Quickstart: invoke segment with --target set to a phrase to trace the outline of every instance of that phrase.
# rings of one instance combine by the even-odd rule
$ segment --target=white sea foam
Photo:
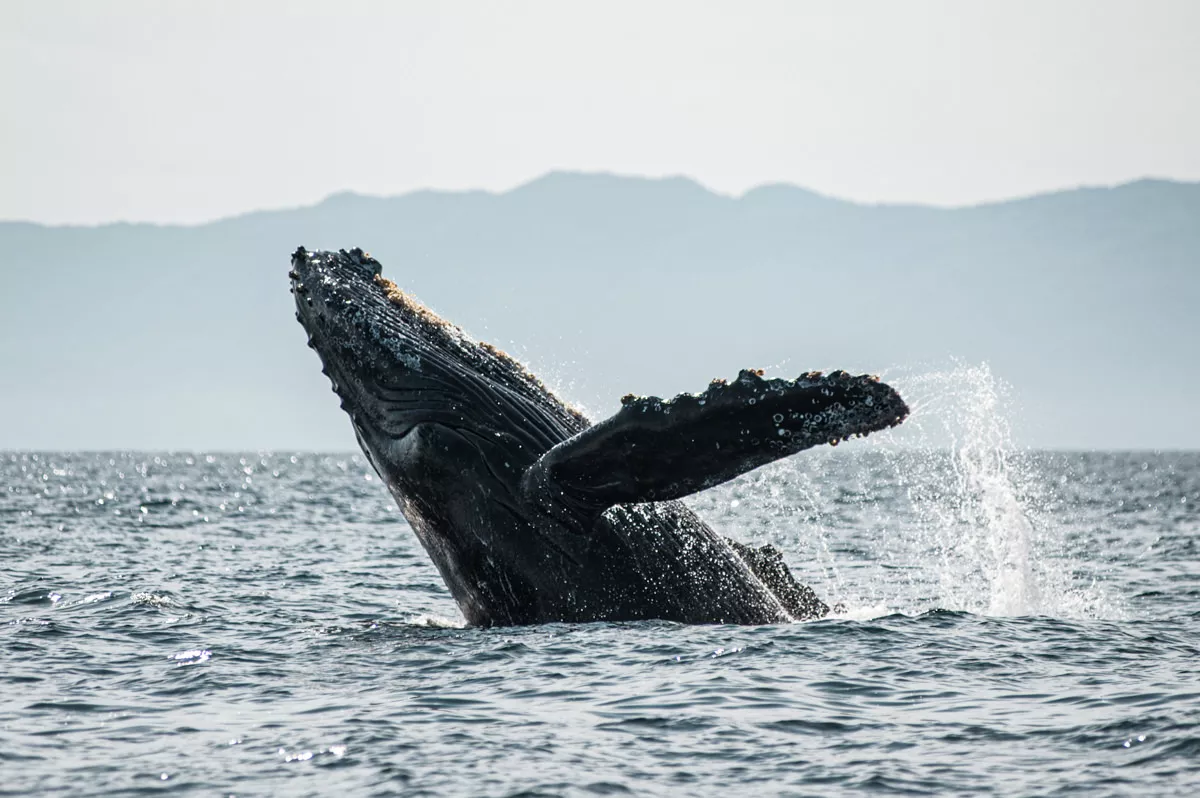
[[[871,605],[853,606],[846,606],[838,607],[836,612],[830,618],[858,621],[868,621],[889,615],[894,614],[895,610],[884,602]]]
[[[412,617],[407,620],[407,625],[427,628],[450,629],[467,627],[464,619],[453,619],[431,614],[421,614]]]

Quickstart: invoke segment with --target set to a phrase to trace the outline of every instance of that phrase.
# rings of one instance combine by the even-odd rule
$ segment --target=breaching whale
[[[874,377],[812,372],[793,380],[764,379],[761,371],[743,370],[733,382],[715,381],[702,393],[661,398],[626,396],[618,413],[596,425],[557,398],[523,366],[494,346],[474,340],[383,278],[380,263],[360,250],[309,253],[302,247],[292,255],[290,277],[299,319],[348,415],[360,445],[440,573],[468,623],[479,626],[660,619],[691,623],[760,624],[813,618],[828,614],[828,606],[792,577],[779,552],[769,545],[755,549],[720,536],[678,499],[800,450],[898,425],[909,411],[897,392]]]

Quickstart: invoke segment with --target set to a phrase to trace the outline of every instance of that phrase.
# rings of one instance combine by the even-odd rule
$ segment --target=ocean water
[[[464,628],[457,609],[387,493],[360,454],[127,452],[95,453],[4,453],[0,458],[0,795],[760,795],[1200,795],[1200,453],[1027,453],[1010,447],[999,392],[985,369],[909,378],[906,390],[917,410],[907,429],[791,458],[689,500],[710,524],[743,542],[778,545],[797,574],[846,614],[803,624],[745,627],[646,623],[559,625],[484,630]]]

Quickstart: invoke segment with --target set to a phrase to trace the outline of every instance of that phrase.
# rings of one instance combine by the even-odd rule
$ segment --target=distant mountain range
[[[553,173],[506,193],[422,191],[387,199],[340,193],[313,207],[254,213],[199,226],[119,224],[83,228],[0,222],[0,374],[0,448],[354,449],[354,438],[294,316],[285,273],[294,248],[365,248],[384,263],[384,273],[468,331],[513,353],[596,418],[610,413],[624,392],[667,394],[701,389],[715,376],[733,377],[741,367],[767,367],[776,377],[829,368],[913,375],[959,361],[983,362],[1012,387],[1020,442],[1037,446],[1079,448],[1200,448],[1200,185],[1147,179],[1113,188],[1086,188],[960,209],[854,204],[787,185],[764,186],[736,198],[715,194],[685,178],[654,180],[595,174]]]

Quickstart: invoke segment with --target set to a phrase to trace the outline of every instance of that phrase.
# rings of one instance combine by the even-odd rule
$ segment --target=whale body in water
[[[761,624],[822,617],[830,609],[813,591],[793,578],[779,552],[771,546],[750,547],[718,535],[679,499],[801,450],[863,435],[901,423],[909,410],[897,392],[873,376],[810,372],[790,381],[764,378],[761,371],[743,370],[733,381],[714,381],[703,392],[666,399],[628,395],[616,415],[595,424],[556,397],[520,363],[493,346],[473,340],[382,276],[380,263],[362,251],[312,252],[299,248],[292,257],[290,278],[300,320],[348,416],[364,453],[393,496],[469,623],[479,626],[654,619],[693,623]]]

